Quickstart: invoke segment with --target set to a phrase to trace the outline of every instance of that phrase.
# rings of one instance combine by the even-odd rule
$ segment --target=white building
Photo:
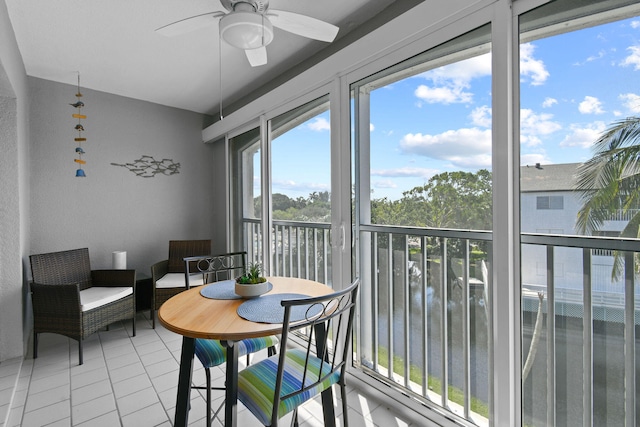
[[[521,167],[521,227],[523,233],[529,233],[559,235],[579,235],[576,226],[577,213],[582,205],[579,192],[575,190],[575,175],[580,163],[567,163],[569,164],[531,165]],[[557,302],[580,306],[568,311],[568,315],[581,313],[583,286],[583,248],[555,248],[554,261],[554,280]],[[604,250],[593,250],[591,270],[593,297],[611,307],[621,308],[624,300],[624,285],[621,279],[612,280],[613,252]],[[523,245],[521,271],[523,287],[533,291],[546,289],[547,284],[547,267],[545,246]],[[605,222],[597,234],[612,237],[617,236],[628,222],[628,218],[621,214],[612,216],[612,220]]]

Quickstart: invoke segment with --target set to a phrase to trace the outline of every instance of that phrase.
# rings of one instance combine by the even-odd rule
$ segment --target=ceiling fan
[[[340,28],[329,23],[301,14],[281,10],[269,9],[269,0],[220,0],[221,5],[229,12],[216,11],[194,16],[177,21],[156,29],[158,33],[168,36],[173,36],[193,31],[212,24],[216,19],[220,17],[219,30],[221,38],[234,47],[244,50],[251,67],[267,64],[267,55],[266,46],[272,42],[274,37],[273,26],[297,35],[327,42],[333,42]]]

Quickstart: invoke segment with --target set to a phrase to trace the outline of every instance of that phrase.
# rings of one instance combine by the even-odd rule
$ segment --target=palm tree
[[[638,190],[640,182],[640,117],[633,116],[613,123],[600,137],[594,144],[594,156],[578,168],[576,186],[577,190],[581,192],[582,207],[578,213],[576,226],[581,234],[591,234],[599,229],[605,221],[610,218],[611,214],[621,210],[624,214],[640,206],[640,191]],[[619,236],[631,238],[640,238],[640,216],[637,212],[625,227]],[[622,270],[622,255],[616,251],[612,273],[612,280],[620,277]]]

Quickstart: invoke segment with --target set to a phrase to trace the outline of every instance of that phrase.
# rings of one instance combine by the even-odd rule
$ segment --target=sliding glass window
[[[628,1],[556,0],[520,16],[520,128],[521,248],[523,425],[585,426],[618,425],[639,426],[637,391],[640,342],[637,337],[639,325],[640,288],[637,284],[639,242],[638,143],[640,92],[637,83],[640,71],[640,4]]]
[[[273,275],[307,278],[329,284],[331,283],[331,250],[330,241],[331,219],[331,136],[329,102],[329,96],[323,96],[277,117],[269,121],[271,159],[272,237]]]
[[[447,413],[480,425],[489,425],[489,358],[488,293],[490,282],[492,208],[491,63],[490,26],[486,25],[352,85],[355,145],[355,183],[356,228],[359,233],[358,266],[362,280],[363,307],[357,338],[357,360],[364,371]]]
[[[247,251],[250,262],[262,262],[262,215],[260,203],[261,197],[261,141],[259,128],[254,128],[230,139],[231,165],[231,216],[232,220],[231,249]]]

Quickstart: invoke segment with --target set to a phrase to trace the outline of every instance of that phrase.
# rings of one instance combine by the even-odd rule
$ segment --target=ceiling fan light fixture
[[[273,27],[268,18],[261,14],[253,12],[236,11],[223,16],[220,21],[220,36],[230,45],[240,49],[256,49],[268,45],[273,39]]]

